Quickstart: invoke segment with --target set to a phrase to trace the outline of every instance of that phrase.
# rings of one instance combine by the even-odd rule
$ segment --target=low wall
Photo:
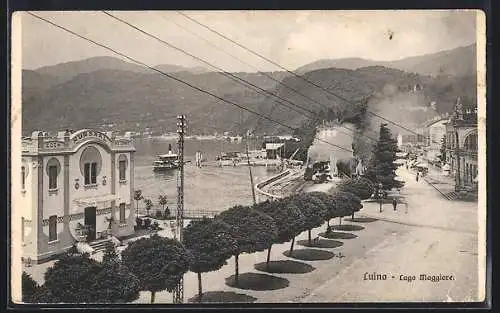
[[[255,185],[255,188],[256,192],[267,197],[272,198],[280,198],[281,196],[274,195],[266,192],[262,190],[262,188],[269,185],[286,176],[290,174],[292,170],[285,170],[285,171],[270,178],[266,180]]]

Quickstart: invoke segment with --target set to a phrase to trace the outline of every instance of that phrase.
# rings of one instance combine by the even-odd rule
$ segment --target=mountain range
[[[239,132],[245,129],[252,129],[268,133],[291,132],[286,128],[256,115],[145,68],[113,57],[97,57],[89,59],[64,63],[32,70],[23,70],[22,96],[23,100],[23,130],[25,134],[37,129],[48,130],[90,127],[138,131],[149,128],[158,133],[175,131],[175,117],[179,114],[186,114],[192,133],[209,133],[227,131]],[[307,114],[292,103],[313,111],[323,110],[327,107],[343,110],[350,108],[354,102],[370,97],[378,101],[386,97],[387,89],[395,88],[399,93],[411,93],[415,86],[423,86],[418,102],[425,106],[434,101],[439,112],[450,111],[457,96],[474,100],[476,89],[476,72],[469,69],[475,68],[475,48],[468,46],[444,52],[396,61],[392,66],[377,64],[372,61],[360,59],[321,60],[297,69],[297,73],[334,94],[350,100],[350,104],[319,89],[301,79],[286,72],[252,73],[231,73],[270,93],[278,95],[282,100],[272,97],[260,90],[256,91],[232,80],[222,73],[209,71],[201,67],[193,68],[165,64],[154,66],[160,70],[240,106],[270,117],[282,124],[297,127],[307,118]],[[287,87],[295,88],[301,95]]]
[[[476,44],[471,44],[466,46],[461,47],[451,50],[443,51],[431,54],[405,58],[400,60],[392,61],[376,61],[367,59],[359,58],[327,59],[320,60],[310,63],[298,68],[295,72],[299,74],[303,74],[310,71],[323,68],[332,68],[355,69],[372,66],[382,66],[412,73],[417,73],[422,75],[435,76],[474,76],[477,70],[476,59]],[[470,60],[473,62],[463,62],[463,60]]]

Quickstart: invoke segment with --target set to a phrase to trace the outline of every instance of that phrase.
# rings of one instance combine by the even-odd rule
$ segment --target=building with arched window
[[[38,262],[48,259],[61,253],[72,247],[77,241],[91,245],[111,240],[112,236],[119,237],[129,235],[134,232],[135,213],[131,206],[133,198],[134,147],[129,132],[120,138],[110,132],[106,133],[92,130],[82,130],[75,132],[60,132],[55,136],[39,131],[33,132],[31,137],[23,139],[22,147],[21,188],[22,228],[23,258]]]
[[[446,128],[446,158],[447,162],[450,166],[451,172],[455,177],[455,190],[460,191],[464,190],[475,191],[477,188],[478,164],[478,142],[477,119],[477,111],[472,109],[462,109],[458,98],[455,114],[448,123],[445,124]]]

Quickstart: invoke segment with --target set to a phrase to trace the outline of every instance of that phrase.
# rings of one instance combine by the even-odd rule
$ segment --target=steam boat
[[[169,150],[168,154],[157,155],[157,161],[156,159],[153,163],[153,171],[157,172],[174,170],[175,169],[179,168],[179,162],[178,155],[172,152],[171,147],[171,145],[169,145]]]

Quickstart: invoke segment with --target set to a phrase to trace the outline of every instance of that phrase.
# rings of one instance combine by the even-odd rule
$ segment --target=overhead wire
[[[321,117],[319,114],[309,109],[295,103],[287,99],[285,99],[251,83],[246,80],[226,71],[223,69],[201,58],[194,55],[155,35],[148,32],[124,19],[106,11],[101,11],[106,15],[138,31],[145,35],[162,43],[175,50],[185,54],[199,61],[200,62],[218,70],[225,76],[237,81],[242,84],[249,85],[285,102],[286,102],[311,114],[309,117]],[[245,64],[249,64],[244,61],[221,49],[217,48],[232,57]],[[281,84],[282,83],[266,73],[258,72]],[[356,132],[356,131],[344,125],[339,125],[340,127]],[[364,134],[360,134],[374,141],[377,140]],[[280,104],[284,106],[284,103],[278,101],[274,101]],[[287,88],[290,88],[295,91],[296,90],[286,85]],[[296,112],[300,114],[304,113],[294,110]],[[216,45],[210,44],[212,46],[217,47]],[[321,103],[315,102],[321,105]],[[316,100],[311,99],[312,101]]]
[[[79,34],[76,32],[69,29],[50,20],[28,11],[27,13],[32,16],[47,23],[52,25],[73,35],[114,53],[115,54],[125,58],[137,64],[145,67],[166,77],[176,81],[200,92],[211,96],[224,102],[235,106],[241,109],[266,119],[276,124],[295,131],[297,129],[281,122],[277,121],[234,102],[223,98],[219,96],[187,82],[179,78],[157,69],[145,63],[116,50],[106,45]],[[354,152],[351,150],[346,148],[318,138],[318,140],[332,146],[348,152]]]
[[[298,78],[335,97],[351,105],[355,105],[354,103],[347,99],[329,90],[324,88],[301,75],[300,75],[288,69],[274,61],[260,54],[236,41],[232,39],[218,31],[200,22],[194,18],[186,14],[176,10],[176,13],[182,16],[213,33],[231,42],[237,46],[258,57],[277,67]],[[399,127],[416,135],[421,135],[416,132],[398,123],[384,117],[376,113],[369,110],[365,110],[369,113],[387,122]]]

